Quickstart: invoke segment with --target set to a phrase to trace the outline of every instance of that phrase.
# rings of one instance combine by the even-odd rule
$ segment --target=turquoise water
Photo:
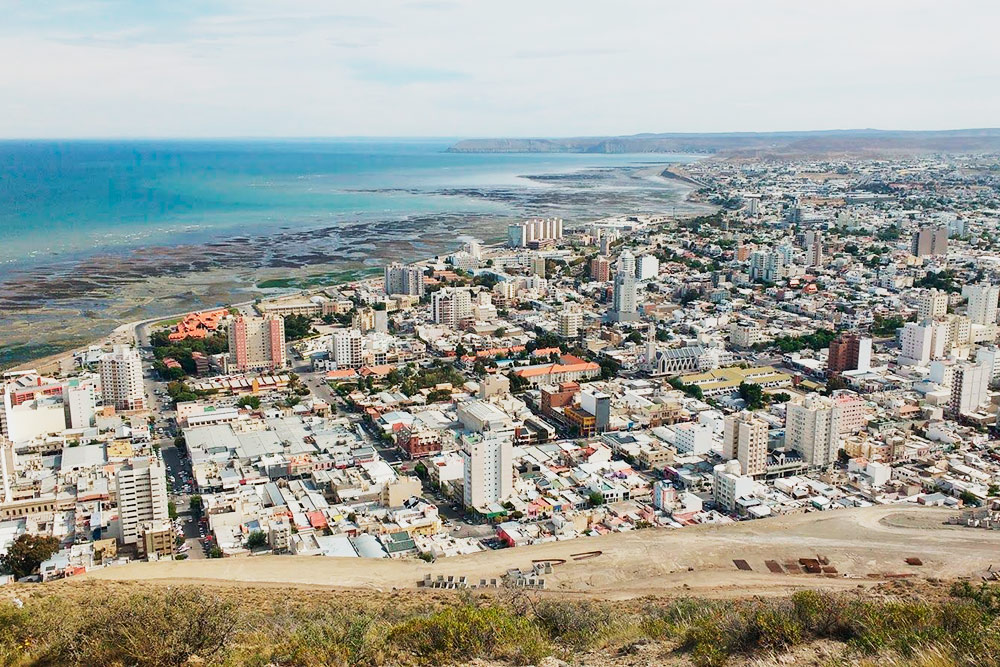
[[[444,152],[453,141],[156,141],[0,142],[0,274],[141,247],[209,242],[232,235],[266,235],[280,230],[320,228],[342,221],[389,220],[405,216],[441,213],[516,215],[510,203],[462,194],[464,188],[548,188],[521,175],[566,173],[588,168],[683,160],[676,156],[547,154],[457,154]],[[440,192],[455,188],[456,195]]]

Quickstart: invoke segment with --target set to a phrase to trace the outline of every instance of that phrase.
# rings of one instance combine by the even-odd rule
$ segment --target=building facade
[[[154,457],[143,457],[133,459],[130,464],[122,466],[116,474],[119,517],[121,529],[121,541],[125,544],[135,544],[139,541],[142,524],[146,522],[161,522],[169,520],[167,502],[167,486],[164,467],[161,461]]]
[[[129,411],[145,409],[146,403],[142,372],[142,362],[138,351],[128,345],[116,345],[112,351],[101,356],[99,364],[103,401],[105,405],[113,405],[116,409]]]
[[[265,317],[237,317],[229,326],[228,336],[229,346],[229,357],[227,361],[227,372],[243,372],[281,369],[287,367],[287,355],[283,317],[271,315]]]

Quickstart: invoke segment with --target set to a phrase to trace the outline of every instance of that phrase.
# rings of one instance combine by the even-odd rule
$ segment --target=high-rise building
[[[928,319],[938,319],[942,318],[947,314],[948,300],[948,293],[937,289],[930,289],[920,293],[917,302],[917,320],[921,322]]]
[[[865,425],[866,403],[856,392],[845,390],[840,390],[834,393],[834,401],[840,410],[839,423],[839,434],[844,435],[852,435],[858,433]]]
[[[911,243],[911,255],[918,256],[941,255],[947,253],[948,239],[948,229],[946,226],[934,227],[927,226],[921,228],[913,235]]]
[[[501,502],[513,494],[513,444],[509,437],[476,434],[462,437],[463,447],[461,453],[464,465],[464,475],[463,496],[465,507],[484,508],[491,504]]]
[[[472,318],[473,314],[471,292],[466,288],[449,288],[445,287],[433,293],[431,299],[431,310],[432,318],[435,323],[456,327],[464,320]]]
[[[810,267],[822,267],[824,263],[824,245],[822,232],[818,231],[806,232],[807,239],[806,252],[806,265]]]
[[[727,416],[724,421],[723,456],[727,461],[734,460],[739,462],[741,474],[753,476],[765,474],[766,469],[768,434],[768,423],[751,412],[744,411],[739,413]]]
[[[359,329],[351,329],[334,332],[331,343],[331,352],[338,369],[361,368],[363,361],[363,335]]]
[[[559,218],[548,218],[544,219],[535,219],[508,225],[508,242],[511,247],[537,247],[548,244],[563,238],[563,221]]]
[[[812,467],[827,467],[836,461],[841,440],[840,432],[841,407],[833,398],[809,394],[801,404],[788,403],[786,411],[785,445],[800,453],[807,464]]]
[[[256,371],[281,369],[287,366],[286,344],[283,317],[274,315],[263,317],[238,317],[230,323],[228,332],[229,356],[227,363],[227,371],[242,373]]]
[[[988,401],[988,391],[992,369],[985,363],[958,362],[954,366],[951,385],[951,394],[948,406],[950,412],[956,416],[976,412],[980,406]]]
[[[785,254],[777,250],[758,250],[750,254],[749,275],[751,281],[761,281],[769,283],[775,283],[786,274],[786,265],[791,264],[790,260],[786,260]]]
[[[657,257],[653,255],[648,254],[639,256],[636,260],[636,277],[640,280],[649,280],[657,277],[659,270],[659,261]]]
[[[610,278],[610,262],[604,257],[599,255],[590,261],[590,276],[592,280],[599,282],[607,282]]]
[[[419,267],[397,263],[393,263],[385,267],[384,274],[384,290],[387,295],[400,295],[423,296],[424,292],[424,277],[423,270]]]
[[[922,366],[934,359],[939,359],[945,356],[949,327],[948,323],[926,320],[920,323],[914,322],[909,322],[904,325],[900,334],[901,349],[899,360],[901,364],[908,365]]]
[[[558,314],[558,335],[564,338],[577,338],[583,323],[583,315],[579,307],[575,305],[568,305]]]
[[[66,423],[69,428],[78,429],[95,426],[97,399],[97,390],[96,383],[87,378],[71,378],[65,384],[63,390],[63,400],[66,412]]]
[[[111,352],[101,355],[99,363],[99,370],[104,405],[111,405],[120,410],[141,410],[146,407],[141,358],[138,351],[127,345],[116,345]]]
[[[871,369],[872,339],[859,336],[855,334],[842,334],[830,344],[827,367],[830,373],[837,374],[854,370],[866,371]]]
[[[587,389],[580,392],[580,407],[595,418],[595,430],[598,434],[607,430],[610,422],[610,406],[611,398],[609,394],[591,389]]]
[[[998,315],[998,301],[1000,301],[1000,286],[985,284],[963,286],[962,295],[968,299],[967,316],[972,324],[987,325],[996,324]]]
[[[635,258],[629,250],[624,250],[618,260],[614,282],[613,304],[609,312],[609,317],[612,321],[623,322],[639,320],[638,309],[638,287],[635,275]]]
[[[137,544],[140,534],[140,524],[147,522],[158,522],[168,520],[167,489],[164,466],[160,460],[154,457],[138,457],[119,469],[116,476],[119,517],[121,529],[121,541],[125,544]]]
[[[535,275],[544,278],[546,277],[546,262],[544,257],[540,256],[535,256],[531,258],[531,272]]]
[[[977,363],[985,365],[987,370],[990,375],[990,385],[1000,381],[1000,349],[995,345],[981,347],[977,349],[975,359]]]

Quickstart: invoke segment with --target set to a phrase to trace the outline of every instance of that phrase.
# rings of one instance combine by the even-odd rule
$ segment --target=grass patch
[[[599,655],[609,660],[652,643],[647,659],[666,664],[683,663],[706,667],[743,664],[819,641],[838,643],[844,664],[945,666],[1000,665],[1000,587],[958,584],[943,598],[924,600],[802,591],[789,597],[717,601],[691,598],[618,603],[536,598],[520,591],[474,596],[368,596],[296,595],[270,589],[206,590],[190,587],[171,588],[87,585],[22,587],[23,608],[0,600],[0,665],[89,664],[157,666],[199,662],[209,665],[443,665],[481,661],[504,664],[536,664],[550,654],[578,663]]]

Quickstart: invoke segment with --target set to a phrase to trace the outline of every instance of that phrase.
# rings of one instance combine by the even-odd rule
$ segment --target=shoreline
[[[320,279],[324,273],[346,273],[357,271],[373,270],[393,261],[415,264],[426,262],[442,254],[444,249],[428,250],[414,259],[395,259],[391,253],[365,257],[354,270],[342,265],[338,271],[323,271],[331,266],[325,263],[303,264],[293,268],[303,271],[313,269],[312,274],[297,276],[287,271],[280,277],[267,277],[268,269],[257,269],[255,279],[242,281],[233,293],[240,291],[253,293],[254,297],[241,301],[221,301],[199,303],[197,298],[192,297],[185,309],[124,322],[105,334],[74,345],[68,345],[61,351],[17,361],[0,369],[4,372],[33,369],[43,373],[57,371],[62,360],[95,346],[118,342],[136,342],[138,328],[161,321],[181,317],[189,312],[229,306],[252,305],[256,299],[278,298],[309,294],[327,288],[333,288],[362,281],[367,278],[340,279],[332,278],[320,285],[286,289],[279,287],[257,287],[271,280],[301,280]],[[677,195],[674,206],[678,204],[695,208],[712,206],[692,201],[691,196],[696,189],[695,185],[666,177],[662,173],[671,163],[637,165],[633,167],[640,178],[669,186]],[[486,244],[503,242],[503,235],[498,233],[483,239]],[[171,275],[152,277],[146,282],[170,282]],[[146,310],[144,303],[128,303],[128,309]],[[681,218],[701,214],[695,211],[675,214]],[[493,224],[506,224],[509,218],[497,216]],[[455,248],[456,238],[449,241],[441,241],[445,246]],[[587,174],[588,169],[572,172],[577,175]],[[213,272],[233,275],[223,268]],[[457,235],[464,238],[474,228]],[[435,243],[433,237],[421,244]],[[612,167],[616,172],[629,167]],[[604,210],[605,217],[615,214]],[[307,235],[315,230],[300,232]],[[162,302],[164,298],[151,300]]]

